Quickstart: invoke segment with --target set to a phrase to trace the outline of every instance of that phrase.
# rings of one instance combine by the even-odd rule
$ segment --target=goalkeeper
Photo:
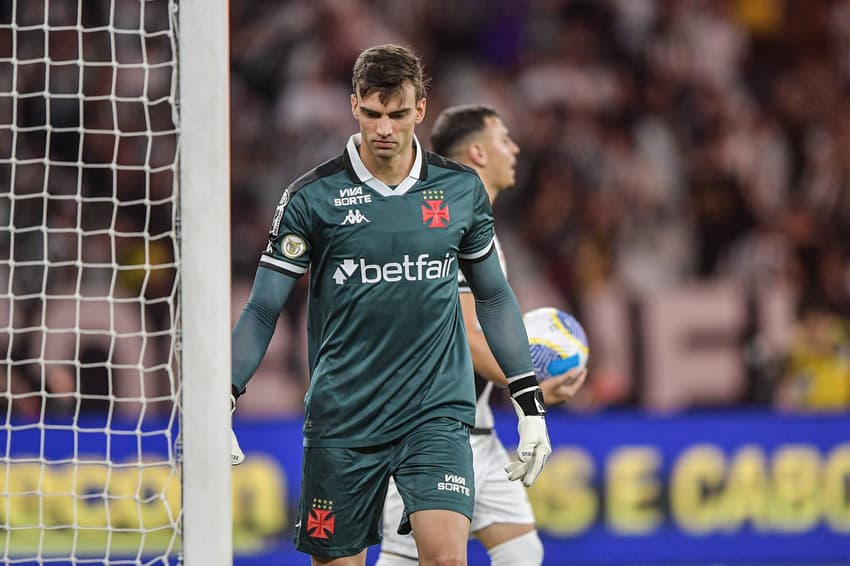
[[[505,386],[509,383],[493,356],[476,321],[475,302],[467,282],[460,273],[460,297],[475,373],[477,400],[475,428],[471,431],[475,480],[475,503],[471,525],[472,535],[478,538],[487,551],[493,566],[539,566],[543,559],[543,547],[535,528],[533,513],[526,493],[522,486],[508,480],[503,471],[509,460],[503,444],[493,431],[494,422],[489,400],[493,384]],[[519,150],[496,111],[488,106],[469,105],[452,107],[443,111],[434,123],[431,135],[431,144],[434,151],[476,169],[482,180],[492,203],[502,191],[514,187],[516,158]],[[401,535],[394,530],[404,506],[395,484],[391,483],[384,509],[384,539],[376,566],[411,566],[417,564],[416,543],[411,535]],[[560,404],[576,393],[583,383],[587,372],[575,369],[562,376],[545,380],[541,384],[547,405]],[[499,258],[503,261],[500,247],[494,237]]]
[[[277,318],[297,278],[310,271],[308,307],[308,358],[312,380],[305,398],[303,472],[295,536],[295,547],[313,557],[313,564],[365,565],[366,548],[381,541],[381,516],[389,480],[393,477],[405,507],[397,529],[415,532],[420,564],[463,565],[475,493],[469,433],[475,422],[475,392],[458,291],[457,274],[460,267],[476,299],[476,314],[502,372],[509,377],[509,388],[519,416],[519,459],[510,465],[510,478],[532,485],[551,451],[545,423],[541,392],[533,373],[525,331],[516,299],[503,274],[494,247],[492,213],[486,190],[475,171],[423,150],[413,132],[426,114],[426,83],[419,58],[403,46],[383,45],[362,51],[354,64],[350,104],[360,132],[350,137],[342,154],[302,176],[286,189],[274,213],[268,246],[261,256],[251,296],[233,330],[233,394],[238,398],[264,355]],[[234,439],[234,464],[242,458]]]

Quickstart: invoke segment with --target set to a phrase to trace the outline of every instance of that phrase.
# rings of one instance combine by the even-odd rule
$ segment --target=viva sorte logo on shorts
[[[443,259],[435,259],[426,253],[413,257],[407,254],[398,262],[389,262],[381,264],[368,262],[365,258],[343,260],[337,267],[333,274],[333,278],[337,285],[342,285],[350,279],[362,284],[374,284],[382,282],[389,282],[433,280],[448,277],[455,259],[447,253]]]

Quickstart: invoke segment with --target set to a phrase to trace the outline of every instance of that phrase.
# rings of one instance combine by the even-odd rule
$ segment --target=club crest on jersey
[[[332,513],[333,505],[333,501],[316,498],[312,498],[312,509],[309,511],[306,530],[309,537],[327,540],[335,533],[335,517]]]
[[[285,189],[275,210],[275,212],[269,234],[270,238],[276,238],[279,233],[280,224],[282,220],[286,207],[290,199],[290,194],[289,189]]]
[[[444,205],[444,191],[439,189],[424,191],[423,196],[426,203],[421,207],[422,215],[422,222],[429,228],[446,228],[450,221],[450,217],[448,205]]]
[[[293,234],[287,234],[282,240],[280,245],[281,253],[285,256],[291,259],[295,259],[303,255],[306,249],[306,243],[300,236]]]

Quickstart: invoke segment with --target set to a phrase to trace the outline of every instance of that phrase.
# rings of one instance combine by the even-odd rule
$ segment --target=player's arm
[[[472,291],[475,303],[475,313],[489,348],[503,374],[508,377],[509,385],[517,376],[529,376],[533,378],[533,372],[527,336],[516,298],[502,272],[496,253],[492,252],[478,261],[461,261],[460,265]]]
[[[476,314],[490,349],[507,379],[512,401],[519,418],[518,426],[520,441],[517,449],[519,461],[510,463],[506,469],[511,480],[521,479],[526,486],[530,486],[538,476],[551,450],[544,418],[545,412],[541,390],[533,372],[527,336],[515,295],[504,277],[497,255],[492,252],[476,261],[461,261],[461,267],[475,297]]]
[[[502,387],[508,387],[508,381],[491,351],[485,337],[478,324],[477,319],[474,295],[469,292],[461,292],[460,299],[474,370],[476,374]],[[564,402],[574,396],[583,383],[587,371],[575,368],[563,375],[542,381],[539,385],[542,391],[544,401],[547,406],[553,406]]]
[[[265,354],[273,334],[280,313],[296,282],[296,278],[259,266],[249,298],[232,332],[231,411],[235,409],[236,400],[245,389],[247,383],[253,375]],[[234,433],[231,430],[231,463],[235,465],[240,464],[245,458]]]
[[[274,332],[278,317],[298,279],[308,270],[310,263],[309,227],[311,223],[306,193],[299,191],[306,185],[300,179],[285,189],[276,207],[269,232],[269,242],[261,257],[249,298],[232,331],[231,403],[233,411],[238,398],[262,361]],[[245,457],[232,433],[232,464],[239,464]],[[302,178],[310,179],[309,174]]]
[[[295,278],[261,266],[257,271],[250,296],[232,332],[232,386],[234,395],[238,397],[244,390],[246,385],[260,364],[273,335],[278,317],[296,282]]]
[[[478,325],[474,295],[469,292],[459,294],[466,332],[475,373],[480,376],[502,387],[508,387],[508,381],[491,351],[483,333]]]

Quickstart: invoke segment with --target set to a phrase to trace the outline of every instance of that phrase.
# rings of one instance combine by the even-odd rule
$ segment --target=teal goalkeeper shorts
[[[456,511],[471,519],[474,503],[474,479],[468,426],[456,420],[443,417],[424,423],[404,437],[390,444],[361,448],[309,447],[304,449],[300,502],[294,538],[296,549],[316,557],[331,558],[355,555],[367,547],[381,542],[380,522],[390,476],[394,476],[405,506],[401,529],[410,532],[407,516],[417,511],[435,509]]]

